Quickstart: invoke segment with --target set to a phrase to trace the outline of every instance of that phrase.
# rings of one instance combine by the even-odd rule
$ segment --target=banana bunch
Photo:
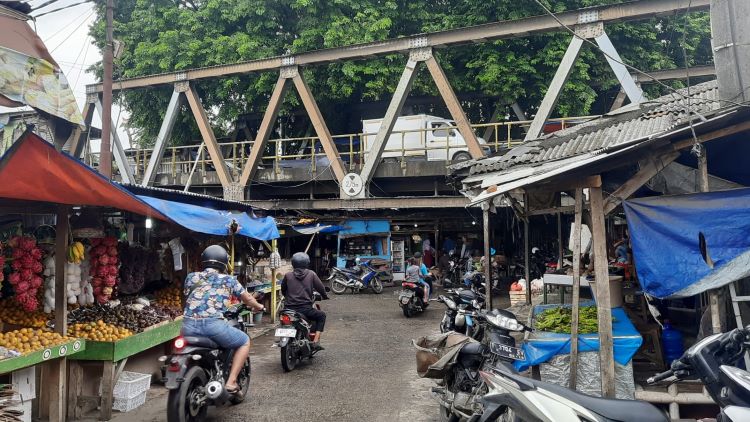
[[[85,250],[84,246],[81,242],[75,241],[77,242],[72,243],[68,249],[67,256],[67,261],[71,263],[80,264],[84,257]]]

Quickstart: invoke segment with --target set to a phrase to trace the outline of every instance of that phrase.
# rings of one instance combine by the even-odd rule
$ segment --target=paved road
[[[310,361],[306,361],[291,373],[282,373],[278,348],[272,348],[273,340],[272,334],[263,336],[254,341],[252,350],[253,376],[249,399],[241,405],[210,410],[208,421],[271,421],[286,420],[309,421],[436,421],[438,412],[436,403],[428,393],[433,381],[420,379],[415,372],[415,354],[410,340],[436,330],[443,311],[441,304],[435,303],[423,314],[411,319],[405,319],[397,305],[394,288],[386,288],[382,295],[366,294],[336,296],[321,305],[329,315],[323,342],[326,349]],[[148,393],[152,396],[144,406],[130,413],[116,415],[115,421],[165,421],[166,397],[162,389],[154,388]]]

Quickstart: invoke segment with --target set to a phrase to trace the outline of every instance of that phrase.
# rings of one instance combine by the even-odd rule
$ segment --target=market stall
[[[341,268],[345,268],[355,262],[358,257],[361,260],[381,260],[390,264],[391,260],[390,235],[390,223],[386,220],[347,220],[342,223],[343,229],[338,232],[337,267]]]
[[[198,268],[196,261],[205,245],[224,241],[234,256],[235,236],[249,236],[266,240],[279,236],[271,217],[258,218],[243,211],[217,210],[191,204],[142,195],[133,195],[28,131],[0,160],[1,196],[0,219],[13,233],[7,240],[0,236],[8,264],[2,274],[8,274],[0,315],[4,332],[0,337],[0,352],[9,359],[0,361],[0,371],[11,370],[43,362],[58,362],[43,367],[41,395],[49,402],[51,419],[63,420],[67,402],[68,419],[79,417],[86,409],[84,403],[101,408],[101,419],[109,419],[113,408],[129,410],[143,401],[152,374],[135,374],[137,379],[149,381],[124,397],[115,397],[116,391],[123,391],[118,381],[128,359],[174,338],[180,333],[181,283],[189,270]],[[98,377],[82,370],[80,362],[97,363],[102,371]],[[119,380],[130,383],[131,373]],[[103,382],[91,382],[92,377]],[[96,399],[87,401],[86,395]]]
[[[520,371],[539,364],[541,380],[568,387],[570,380],[571,320],[571,305],[536,305],[533,310],[532,323],[535,330],[520,347],[525,351],[526,361],[516,361],[515,366]],[[595,301],[580,302],[581,307],[579,324],[578,347],[579,358],[576,381],[576,390],[596,396],[601,394],[600,373],[598,366],[598,353],[600,346],[596,316],[597,312]],[[635,390],[631,360],[643,343],[643,339],[621,307],[614,307],[611,313],[613,321],[613,346],[615,365],[615,380],[616,398],[633,399]]]

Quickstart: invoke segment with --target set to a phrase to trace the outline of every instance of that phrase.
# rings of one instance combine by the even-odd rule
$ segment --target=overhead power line
[[[32,16],[36,19],[37,18],[70,8],[83,4],[89,3],[93,2],[90,0],[86,0],[88,1],[82,1],[75,3],[70,4],[66,6],[55,9],[36,15]],[[45,6],[44,5],[37,8],[33,10],[36,10],[40,8]]]

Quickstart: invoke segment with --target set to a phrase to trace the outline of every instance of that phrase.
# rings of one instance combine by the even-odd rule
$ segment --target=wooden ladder
[[[736,289],[736,282],[729,283],[729,289],[732,305],[738,328],[743,328],[743,323],[741,314],[740,309],[739,302],[750,302],[750,296],[738,296]],[[750,352],[746,351],[744,356],[746,368],[750,368]]]

